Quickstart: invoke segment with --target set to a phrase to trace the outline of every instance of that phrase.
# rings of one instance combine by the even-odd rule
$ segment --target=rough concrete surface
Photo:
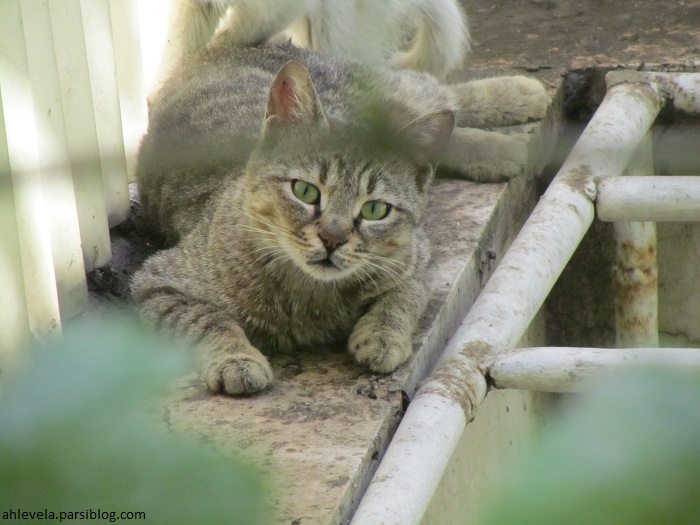
[[[274,503],[277,524],[320,525],[341,523],[356,505],[401,416],[417,381],[424,376],[501,256],[534,201],[534,183],[524,176],[509,184],[477,184],[456,180],[439,180],[433,188],[427,222],[434,248],[433,295],[415,340],[416,353],[408,364],[391,376],[379,377],[366,372],[342,349],[326,349],[272,358],[276,379],[272,388],[255,397],[235,398],[209,395],[193,374],[175,385],[162,413],[163,424],[175,432],[183,432],[227,454],[243,453],[253,458],[272,475],[278,491]],[[665,69],[697,71],[700,66],[700,0],[658,2],[651,0],[621,2],[553,0],[510,0],[502,2],[476,0],[464,2],[469,15],[473,48],[467,68],[451,76],[453,81],[495,74],[533,74],[550,87],[554,102],[546,124],[535,133],[531,142],[532,171],[540,171],[564,119],[560,103],[567,102],[571,114],[576,101],[589,96],[589,109],[600,96],[600,71],[622,65],[641,68],[655,63]],[[107,305],[127,307],[127,278],[154,248],[127,223],[113,230],[114,261],[111,266],[89,275],[92,311]],[[584,282],[583,293],[590,288]]]

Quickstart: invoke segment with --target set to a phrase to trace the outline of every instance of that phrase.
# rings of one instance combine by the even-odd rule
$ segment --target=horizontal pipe
[[[599,181],[596,205],[596,210],[600,220],[612,222],[643,221],[663,222],[700,221],[700,176],[629,176],[618,178],[609,178]]]
[[[647,83],[653,86],[672,106],[675,111],[693,115],[700,115],[700,73],[675,73],[653,72],[623,71],[612,71],[606,74],[606,83],[608,88],[624,83]]]
[[[700,374],[700,348],[637,348],[615,349],[557,347],[534,347],[518,349],[497,356],[488,369],[492,387],[499,389],[519,389],[546,392],[580,392],[586,390],[586,381],[592,377],[621,367],[642,366],[677,366]]]
[[[647,85],[627,85],[611,89],[552,183],[541,199],[447,347],[436,367],[427,379],[421,383],[389,447],[352,520],[351,525],[418,525],[441,479],[460,436],[484,397],[482,366],[495,354],[512,348],[523,335],[590,225],[594,216],[595,178],[621,174],[639,143],[648,131],[660,108],[660,102],[655,91]],[[420,437],[422,422],[430,419],[433,409],[445,415],[434,422],[430,441]],[[463,416],[456,415],[457,407],[462,407]]]

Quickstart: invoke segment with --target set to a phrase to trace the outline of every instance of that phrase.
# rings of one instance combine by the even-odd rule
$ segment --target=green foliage
[[[132,511],[144,512],[148,522],[173,524],[212,523],[253,525],[262,523],[265,487],[250,467],[183,440],[172,434],[157,431],[157,396],[177,374],[184,370],[185,354],[144,331],[134,323],[120,321],[107,324],[82,324],[66,331],[61,339],[37,351],[35,364],[28,373],[9,384],[0,400],[0,519],[11,509],[27,511],[76,512],[91,509],[112,512]]]
[[[569,407],[564,416],[545,431],[543,438],[519,466],[512,481],[489,506],[484,525],[585,525],[697,524],[700,516],[700,379],[678,370],[652,369],[621,374]]]

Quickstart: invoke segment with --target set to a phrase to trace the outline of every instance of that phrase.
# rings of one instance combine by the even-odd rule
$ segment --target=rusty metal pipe
[[[648,222],[614,222],[615,256],[612,273],[615,299],[616,346],[620,348],[625,347],[658,347],[658,275],[656,241],[656,223]],[[651,134],[647,134],[639,146],[625,171],[625,175],[647,176],[653,173]]]

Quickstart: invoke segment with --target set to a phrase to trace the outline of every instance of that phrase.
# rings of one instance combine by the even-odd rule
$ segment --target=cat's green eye
[[[319,201],[320,193],[318,188],[311,184],[301,180],[294,180],[292,183],[292,189],[295,196],[305,204],[315,204]]]
[[[390,205],[386,202],[375,200],[368,201],[361,206],[360,214],[363,219],[373,221],[381,220],[387,216],[390,210]]]

